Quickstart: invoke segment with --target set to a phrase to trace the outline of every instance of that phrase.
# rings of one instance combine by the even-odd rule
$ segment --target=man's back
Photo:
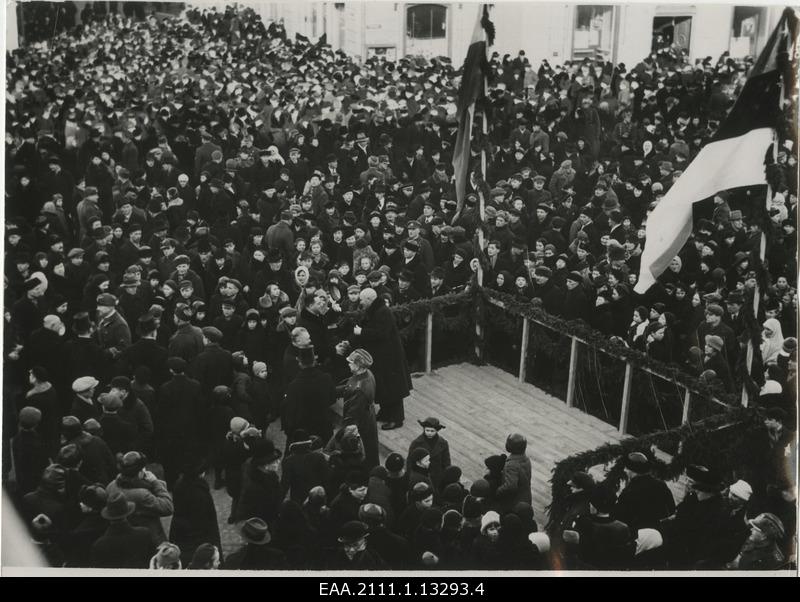
[[[150,558],[155,550],[155,544],[148,529],[143,527],[134,527],[127,522],[111,524],[104,535],[97,540],[92,547],[90,555],[90,565],[95,568],[148,568]]]

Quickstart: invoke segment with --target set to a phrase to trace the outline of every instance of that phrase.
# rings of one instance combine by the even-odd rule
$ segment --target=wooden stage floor
[[[440,434],[450,443],[452,463],[460,467],[465,478],[473,481],[483,476],[487,471],[483,462],[488,456],[503,453],[507,435],[515,431],[523,434],[528,440],[527,452],[533,463],[532,487],[533,505],[539,524],[546,523],[546,507],[550,502],[550,483],[551,471],[557,461],[575,453],[592,449],[621,438],[616,428],[575,408],[568,408],[564,402],[547,394],[530,384],[520,384],[515,376],[496,367],[460,364],[446,367],[413,379],[414,390],[405,403],[406,418],[403,427],[390,431],[379,431],[382,459],[392,451],[406,455],[411,441],[422,432],[417,421],[429,416],[437,416],[446,427]]]

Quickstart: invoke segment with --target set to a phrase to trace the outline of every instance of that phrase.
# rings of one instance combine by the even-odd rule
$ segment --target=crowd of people
[[[429,417],[405,457],[393,453],[380,465],[378,431],[400,428],[412,382],[391,306],[478,286],[478,271],[484,285],[516,295],[566,319],[578,320],[666,362],[676,362],[734,392],[748,335],[742,318],[756,290],[755,264],[762,229],[770,228],[768,263],[772,281],[760,300],[765,377],[759,401],[769,411],[767,447],[783,450],[793,437],[796,400],[796,151],[788,140],[777,157],[786,185],[772,193],[768,224],[752,208],[765,197],[764,187],[722,192],[657,286],[641,298],[633,292],[648,214],[719,125],[751,62],[701,60],[693,64],[677,51],[656,53],[632,68],[589,59],[535,69],[523,54],[491,58],[495,77],[484,110],[490,126],[484,221],[474,177],[461,204],[455,197],[451,164],[459,74],[446,59],[370,59],[362,63],[324,44],[289,38],[279,22],[267,26],[249,9],[189,9],[179,18],[134,20],[117,12],[9,55],[7,86],[4,377],[4,481],[34,538],[52,565],[143,568],[628,568],[641,567],[778,568],[792,559],[794,483],[780,476],[727,487],[712,468],[693,467],[694,491],[677,507],[666,485],[649,475],[649,457],[625,458],[630,477],[621,493],[574,476],[575,520],[538,529],[531,506],[531,467],[523,434],[510,434],[504,454],[485,459],[488,473],[470,483],[452,463],[439,420]],[[228,522],[240,525],[245,547],[223,559],[212,489],[225,487],[233,502]],[[707,551],[700,534],[726,536],[725,553]],[[288,439],[283,451],[265,433],[278,420]],[[646,518],[632,501],[636,483],[652,508]],[[476,248],[475,229],[484,228],[486,249]],[[342,398],[343,422],[330,410]],[[757,516],[743,512],[752,495]]]

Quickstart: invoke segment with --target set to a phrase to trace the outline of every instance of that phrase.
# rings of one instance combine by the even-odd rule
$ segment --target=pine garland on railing
[[[640,351],[612,341],[608,337],[579,320],[566,320],[550,314],[528,301],[522,301],[509,294],[483,287],[480,292],[489,300],[493,299],[502,303],[506,311],[515,315],[526,317],[553,330],[568,336],[574,336],[584,341],[590,346],[625,361],[631,362],[634,368],[645,368],[665,379],[676,383],[702,395],[710,396],[714,393],[707,384],[688,374],[679,365],[672,365],[653,359]],[[729,395],[722,398],[716,397],[722,402],[734,408],[739,404],[735,395]]]
[[[712,467],[721,474],[726,475],[737,473],[746,467],[762,466],[766,459],[758,457],[752,445],[742,444],[758,440],[757,434],[764,429],[759,413],[756,409],[737,408],[722,415],[714,416],[699,422],[637,438],[628,439],[567,457],[554,467],[550,481],[552,488],[552,501],[548,509],[550,526],[558,524],[564,515],[566,500],[570,492],[568,482],[575,473],[588,470],[593,466],[613,464],[606,477],[613,489],[617,487],[624,474],[621,461],[627,454],[637,451],[646,452],[652,459],[654,476],[664,480],[675,480],[690,464],[700,464]],[[677,452],[668,463],[652,457],[651,450],[654,446],[661,449],[678,448]]]

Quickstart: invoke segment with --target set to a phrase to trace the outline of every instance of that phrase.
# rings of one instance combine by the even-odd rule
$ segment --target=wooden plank
[[[601,433],[613,436],[617,439],[616,429],[594,417],[583,413],[576,409],[569,409],[561,402],[555,400],[551,403],[542,403],[539,396],[531,399],[522,388],[513,380],[506,386],[501,382],[489,378],[480,371],[467,371],[459,373],[459,379],[467,379],[471,381],[474,387],[484,387],[490,384],[494,394],[503,394],[507,399],[506,404],[513,405],[513,411],[509,411],[509,416],[513,421],[515,412],[536,413],[544,420],[555,422],[554,427],[559,428],[565,420],[570,423],[570,430],[578,429],[585,432],[587,436],[595,436]],[[524,389],[537,390],[533,386],[525,385]],[[508,405],[500,405],[496,410],[506,409]],[[553,410],[549,411],[548,406]]]
[[[416,422],[429,415],[436,415],[448,426],[443,435],[450,441],[452,462],[461,468],[465,478],[474,481],[486,473],[484,458],[504,451],[505,438],[511,430],[520,430],[528,439],[528,453],[532,460],[531,484],[534,512],[542,520],[550,500],[552,469],[559,460],[577,452],[594,448],[619,437],[615,430],[603,422],[544,394],[531,385],[518,383],[514,376],[493,367],[479,367],[471,365],[448,366],[415,380],[413,392],[406,402],[406,420],[403,427],[390,431],[380,431],[379,436],[384,454],[391,450],[406,455],[409,443],[421,432]]]

